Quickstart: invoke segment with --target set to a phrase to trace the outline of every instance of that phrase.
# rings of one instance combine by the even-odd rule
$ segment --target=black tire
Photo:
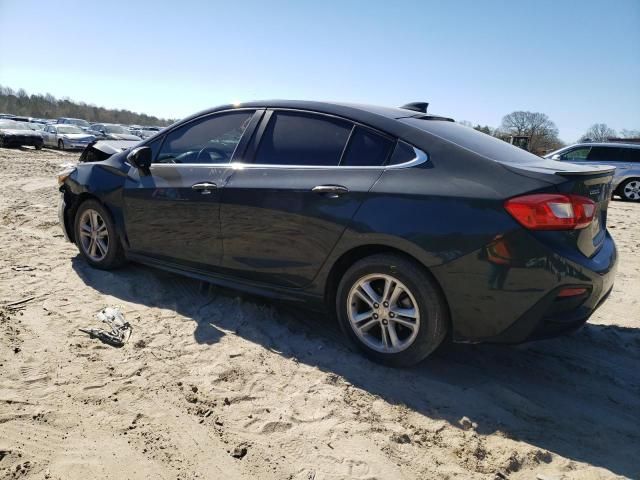
[[[640,184],[640,178],[631,178],[626,180],[619,186],[617,191],[619,195],[623,201],[636,202],[640,202],[640,196],[637,198],[630,198],[626,192],[625,194],[625,189],[628,185],[633,183]]]
[[[58,143],[58,149],[64,151],[65,149],[63,140],[59,140]]]
[[[37,144],[36,146],[35,144],[35,149],[37,150],[41,150],[43,148],[43,144]]]
[[[438,286],[424,268],[408,258],[394,254],[377,254],[360,260],[350,267],[343,276],[339,284],[336,297],[336,313],[342,331],[365,355],[376,362],[395,367],[407,367],[417,364],[437,349],[446,336],[449,323],[447,306]],[[386,275],[398,280],[407,287],[415,300],[419,311],[419,328],[414,340],[403,351],[393,352],[382,352],[370,347],[356,334],[349,318],[349,310],[353,304],[349,303],[350,292],[355,285],[366,276],[375,274]],[[372,329],[385,328],[381,325]]]
[[[83,258],[92,266],[99,269],[108,270],[114,269],[120,267],[126,263],[123,249],[119,239],[118,233],[110,213],[102,204],[95,200],[86,200],[79,205],[74,220],[74,236],[75,242]],[[97,212],[106,229],[108,237],[107,251],[103,258],[99,259],[92,258],[84,244],[81,232],[81,220],[85,214],[91,210]]]

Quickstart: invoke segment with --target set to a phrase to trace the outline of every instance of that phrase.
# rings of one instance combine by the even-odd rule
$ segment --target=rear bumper
[[[481,251],[448,265],[447,270],[434,270],[443,287],[450,309],[454,341],[476,343],[484,342],[515,343],[554,336],[577,329],[584,324],[600,305],[605,301],[613,286],[617,265],[617,253],[614,241],[608,233],[599,251],[591,259],[577,252],[565,256],[526,233],[518,233],[502,239],[515,254],[512,263],[496,264]],[[587,292],[579,296],[563,298],[558,295],[564,288],[586,288]]]
[[[589,270],[586,265],[574,265],[580,277],[588,279],[588,282],[573,283],[571,276],[561,280],[562,284],[554,288],[515,321],[512,325],[496,336],[485,339],[486,342],[505,343],[521,343],[527,341],[547,338],[571,332],[581,327],[600,306],[606,301],[612,290],[617,268],[617,251],[613,240],[607,233],[607,238],[603,247],[593,258],[589,260],[588,265],[598,265],[598,270]],[[569,287],[588,287],[588,292],[580,296],[564,298],[558,296],[560,291]]]

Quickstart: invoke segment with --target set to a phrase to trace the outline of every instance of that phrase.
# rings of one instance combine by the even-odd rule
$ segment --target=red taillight
[[[587,292],[587,288],[577,287],[575,288],[565,288],[560,291],[557,296],[560,298],[565,298],[579,296],[584,294]]]
[[[586,228],[592,221],[596,210],[596,204],[591,199],[582,196],[567,194],[531,194],[510,199],[505,202],[505,208],[518,222],[528,229],[537,230],[565,230]]]

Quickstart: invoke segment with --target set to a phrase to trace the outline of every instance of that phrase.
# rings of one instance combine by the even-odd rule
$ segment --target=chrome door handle
[[[192,188],[193,189],[201,192],[201,194],[206,195],[211,194],[211,191],[217,189],[217,185],[214,183],[205,182],[203,183],[198,183],[193,185]]]
[[[348,188],[340,185],[320,185],[312,188],[312,192],[332,198],[336,198],[348,192]]]

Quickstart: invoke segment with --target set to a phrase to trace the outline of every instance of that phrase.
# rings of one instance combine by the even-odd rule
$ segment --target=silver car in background
[[[620,196],[623,200],[640,202],[640,144],[608,142],[610,143],[578,143],[555,151],[545,155],[545,158],[579,164],[606,165],[616,166],[616,170],[612,184],[612,193]]]
[[[78,126],[70,124],[51,124],[46,126],[41,133],[44,141],[44,145],[50,147],[56,147],[61,150],[80,149],[86,148],[89,143],[95,140],[95,136],[89,134]]]

